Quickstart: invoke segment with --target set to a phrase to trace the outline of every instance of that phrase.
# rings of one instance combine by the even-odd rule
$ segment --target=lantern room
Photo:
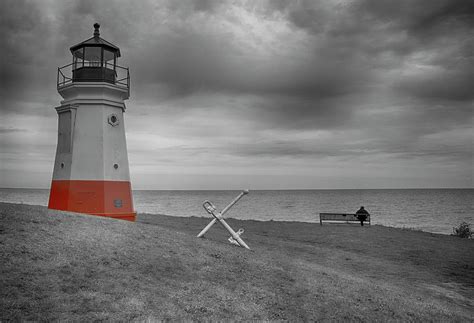
[[[121,55],[118,47],[100,37],[99,24],[95,22],[93,37],[71,47],[70,48],[73,57],[72,63],[66,65],[58,68],[57,83],[58,90],[67,87],[73,83],[80,82],[105,82],[120,87],[126,88],[129,94],[130,88],[130,82],[129,69],[118,65],[118,59]]]
[[[73,74],[72,76],[73,82],[93,82],[100,81],[114,83],[116,79],[117,59],[120,55],[120,49],[107,41],[101,38],[99,30],[100,26],[98,23],[95,23],[93,37],[78,44],[71,47],[70,49],[73,56],[72,70]]]

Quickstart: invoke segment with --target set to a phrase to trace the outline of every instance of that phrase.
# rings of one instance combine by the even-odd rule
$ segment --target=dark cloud
[[[24,132],[28,131],[26,129],[16,128],[6,128],[0,127],[0,133],[2,134],[11,133]]]
[[[194,9],[197,11],[212,12],[218,7],[222,4],[222,2],[218,0],[197,0],[192,2],[194,5]]]
[[[380,60],[387,62],[377,54],[390,50],[398,55],[410,53],[420,48],[420,44],[411,38],[404,39],[396,36],[401,32],[407,32],[423,42],[429,37],[423,33],[452,22],[460,33],[453,35],[449,24],[433,37],[442,38],[448,32],[457,39],[467,35],[467,27],[472,24],[472,5],[464,1],[395,2],[389,1],[362,1],[347,5],[335,5],[325,1],[267,2],[267,7],[282,12],[290,23],[315,35],[309,39],[305,48],[300,48],[307,54],[298,60],[274,54],[260,55],[219,25],[205,25],[205,20],[192,20],[202,12],[216,16],[225,14],[232,5],[213,1],[170,2],[158,5],[141,7],[122,2],[103,3],[83,0],[62,5],[55,20],[49,23],[41,19],[35,4],[19,1],[11,2],[11,13],[3,20],[2,31],[5,38],[18,40],[18,36],[25,35],[22,41],[6,41],[9,46],[6,50],[8,65],[1,69],[5,82],[16,83],[28,76],[14,63],[29,64],[40,58],[44,61],[44,55],[33,55],[41,51],[52,52],[46,44],[52,44],[36,38],[40,32],[47,39],[60,36],[55,46],[63,46],[62,55],[67,63],[67,47],[91,35],[91,24],[97,20],[105,20],[102,26],[104,37],[123,47],[124,59],[131,62],[139,77],[135,77],[136,84],[163,83],[183,94],[203,89],[208,90],[260,93],[275,93],[294,96],[310,96],[323,97],[345,94],[363,89],[376,71],[371,69]],[[141,21],[152,21],[155,13],[161,9],[170,10],[165,20],[150,24],[148,29],[138,29],[148,26]],[[462,87],[471,80],[453,74],[456,84],[462,83]],[[56,29],[61,32],[51,34],[51,27],[54,23],[59,24]],[[255,36],[250,26],[247,31],[249,39]],[[262,12],[261,19],[273,18]],[[241,6],[250,12],[256,8]]]
[[[344,99],[338,96],[338,99],[332,98],[296,98],[279,95],[274,95],[254,104],[250,108],[252,112],[250,115],[269,127],[281,129],[337,129],[345,126],[353,116],[354,109],[349,106],[341,104],[344,100],[351,101],[351,96]]]
[[[313,123],[312,127],[294,123],[298,118],[288,120],[283,129],[273,129],[280,134],[276,137],[266,137],[243,144],[237,144],[231,148],[221,148],[229,153],[239,156],[258,156],[299,158],[303,156],[311,159],[327,157],[350,158],[358,159],[366,156],[387,155],[394,159],[437,158],[454,161],[472,161],[472,131],[473,115],[472,106],[468,104],[452,106],[448,103],[424,106],[411,105],[402,109],[398,108],[392,112],[382,113],[356,108],[351,109],[351,113],[344,113],[340,111],[327,111],[318,115],[324,115],[318,123],[317,118],[300,114],[299,120],[307,120]],[[316,129],[320,132],[309,136],[297,136],[311,129]]]
[[[295,62],[276,56],[266,59],[242,50],[243,44],[238,42],[229,34],[209,34],[207,30],[189,28],[177,35],[169,34],[152,40],[148,52],[143,54],[150,64],[142,68],[138,66],[143,82],[158,82],[166,84],[180,95],[202,90],[247,92],[261,94],[269,93],[299,97],[313,97],[315,106],[319,97],[337,96],[363,91],[377,71],[373,67],[380,69],[400,68],[409,55],[420,50],[433,50],[429,63],[444,69],[456,62],[457,67],[446,72],[450,85],[442,87],[442,71],[436,75],[424,74],[401,78],[395,84],[395,89],[402,89],[413,95],[465,100],[471,99],[472,69],[472,59],[465,58],[472,46],[466,45],[472,13],[472,5],[457,1],[430,2],[416,3],[409,2],[395,3],[388,1],[367,1],[350,5],[331,7],[327,3],[302,1],[288,4],[270,3],[274,8],[286,13],[288,21],[297,27],[307,30],[316,36],[305,50],[312,54]],[[436,52],[437,46],[442,46],[447,36],[452,38],[448,45],[453,48],[446,57]],[[387,52],[391,53],[392,59],[387,61]]]
[[[472,157],[472,153],[468,150],[469,146],[465,143],[449,144],[424,145],[418,145],[411,143],[402,143],[384,139],[376,139],[367,141],[360,145],[346,144],[338,144],[336,150],[334,146],[319,142],[312,144],[299,141],[261,142],[233,146],[231,150],[225,147],[220,151],[225,151],[229,154],[242,157],[257,157],[262,156],[274,158],[288,157],[294,159],[314,159],[330,157],[334,157],[357,160],[364,157],[380,155],[388,155],[395,159],[411,159],[419,157],[438,158],[445,158],[449,160],[468,160]]]
[[[361,62],[348,56],[342,57],[327,50],[316,50],[312,47],[305,50],[310,52],[307,58],[300,61],[294,61],[279,57],[260,57],[256,54],[248,52],[243,55],[239,54],[241,44],[234,42],[230,36],[222,35],[217,37],[187,30],[179,35],[168,35],[155,41],[142,58],[146,61],[146,65],[137,65],[141,83],[153,82],[162,83],[175,88],[181,93],[189,93],[194,91],[209,90],[252,93],[262,94],[269,93],[301,97],[327,97],[356,91],[365,85],[370,73]]]
[[[394,28],[401,28],[406,30],[413,35],[426,37],[438,28],[447,24],[451,26],[458,26],[463,25],[468,27],[473,25],[474,6],[472,2],[460,0],[443,0],[431,1],[427,0],[414,2],[409,0],[395,2],[387,0],[378,1],[376,0],[369,0],[365,1],[361,1],[356,4],[358,14],[366,14],[380,21],[391,23]]]
[[[416,97],[432,99],[443,99],[464,101],[466,100],[474,100],[474,92],[472,88],[474,81],[474,69],[469,64],[465,70],[451,71],[441,71],[422,73],[412,76],[403,78],[396,85],[399,89]]]
[[[329,13],[325,12],[323,8],[314,8],[307,5],[302,6],[294,9],[289,12],[288,15],[289,20],[297,27],[309,30],[313,33],[319,34],[325,31],[326,27],[328,23]]]

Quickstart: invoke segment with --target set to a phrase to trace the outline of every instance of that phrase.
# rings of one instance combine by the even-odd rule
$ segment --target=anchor
[[[235,204],[245,195],[249,193],[249,190],[243,190],[239,195],[220,212],[217,212],[217,208],[208,200],[204,201],[203,206],[206,211],[214,217],[211,221],[197,236],[198,238],[203,236],[217,221],[232,235],[227,241],[250,250],[249,246],[239,236],[244,233],[244,229],[240,229],[236,232],[232,229],[228,223],[224,220],[223,215]]]

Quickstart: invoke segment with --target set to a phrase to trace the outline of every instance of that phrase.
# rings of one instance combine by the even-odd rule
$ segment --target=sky
[[[0,4],[0,40],[2,44],[0,63],[0,187],[50,188],[57,140],[57,114],[55,110],[61,99],[56,89],[56,68],[72,62],[69,47],[91,37],[94,22],[101,23],[101,37],[121,48],[120,65],[130,67],[131,95],[126,104],[125,122],[132,188],[138,189],[294,189],[405,188],[473,188],[474,94],[474,3],[470,1],[403,0],[319,1],[58,1],[2,0]]]

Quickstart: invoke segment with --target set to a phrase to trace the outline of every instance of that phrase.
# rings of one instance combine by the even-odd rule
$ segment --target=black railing
[[[102,67],[91,61],[79,67],[74,68],[74,62],[58,68],[57,77],[57,88],[58,90],[70,84],[77,82],[105,82],[117,85],[127,89],[128,93],[130,93],[130,76],[128,68],[116,65],[114,69],[112,65],[106,65],[106,67]]]

